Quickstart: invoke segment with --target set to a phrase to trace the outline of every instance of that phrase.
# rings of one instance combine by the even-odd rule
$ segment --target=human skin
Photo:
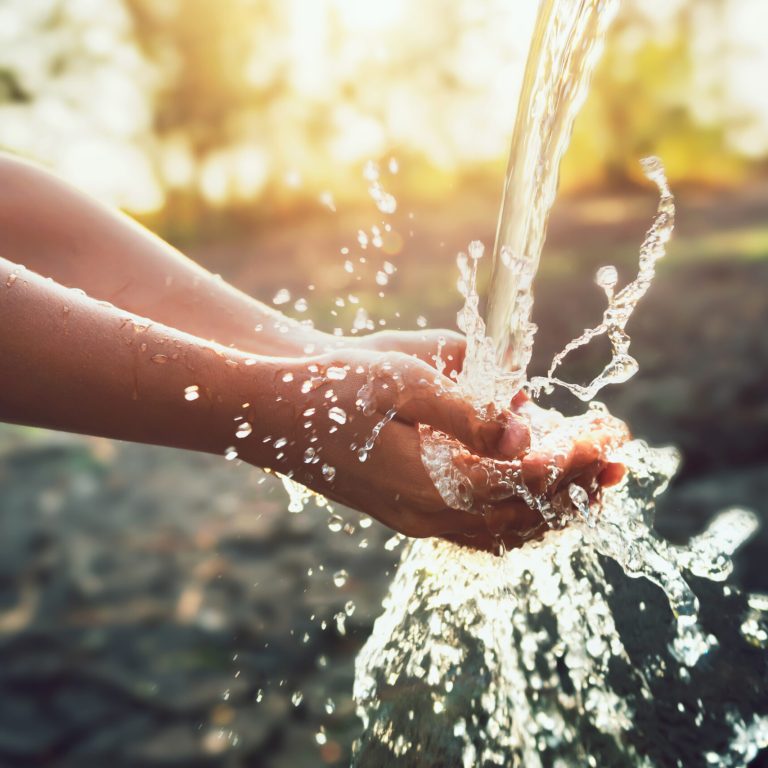
[[[447,374],[461,367],[464,343],[461,335],[448,331],[381,332],[362,337],[336,337],[296,321],[258,301],[209,272],[126,215],[106,207],[40,167],[0,152],[0,229],[3,256],[67,287],[80,288],[93,298],[108,301],[128,311],[202,338],[257,354],[301,357],[341,348],[366,348],[381,351],[400,351],[417,356],[433,365],[439,339],[445,340],[442,352]]]
[[[529,443],[525,420],[508,413],[477,413],[462,397],[454,382],[427,365],[434,362],[439,337],[447,339],[448,373],[461,367],[464,343],[458,335],[445,332],[382,333],[359,339],[339,339],[299,324],[234,289],[122,215],[112,212],[31,165],[1,156],[0,161],[0,230],[7,261],[0,259],[0,352],[4,374],[0,383],[0,420],[222,454],[234,446],[243,460],[290,475],[318,492],[369,514],[398,531],[415,536],[443,535],[474,546],[492,548],[498,535],[512,547],[540,530],[541,519],[517,499],[495,500],[495,490],[478,482],[473,492],[483,515],[448,509],[422,467],[417,424],[428,424],[457,438],[475,455],[504,460],[524,455]],[[597,430],[577,435],[563,459],[562,474],[595,494],[595,478],[607,485],[605,440]],[[383,428],[364,463],[349,445],[365,443],[390,407],[397,411],[394,420]],[[368,416],[359,408],[358,391],[371,381],[378,382],[376,409]],[[534,483],[553,456],[527,454],[525,475]],[[328,418],[332,406],[345,412],[343,425]],[[234,435],[243,420],[253,427],[242,439]],[[343,379],[327,379],[327,368],[344,371]],[[185,400],[185,389],[196,386],[197,400]],[[317,462],[305,462],[307,448],[317,451]],[[380,386],[391,377],[399,386]],[[86,290],[88,297],[63,286]],[[314,407],[313,418],[301,415]]]

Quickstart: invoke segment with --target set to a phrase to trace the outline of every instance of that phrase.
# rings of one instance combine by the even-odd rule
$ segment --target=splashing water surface
[[[653,533],[655,499],[666,487],[680,463],[675,449],[657,449],[621,438],[609,447],[610,459],[626,465],[626,478],[594,504],[580,485],[569,486],[569,508],[554,507],[545,493],[534,495],[524,484],[520,462],[483,462],[486,474],[501,491],[518,496],[539,513],[550,529],[542,540],[498,557],[432,539],[408,544],[373,633],[357,659],[354,693],[365,729],[356,749],[355,765],[527,766],[743,766],[768,744],[768,617],[766,597],[744,597],[723,583],[732,570],[731,555],[757,528],[755,515],[739,508],[726,511],[685,547],[674,546]],[[637,278],[618,291],[616,269],[604,266],[596,277],[609,302],[601,323],[574,340],[554,359],[547,378],[525,379],[536,327],[530,322],[533,282],[556,189],[559,164],[617,1],[543,0],[521,97],[497,238],[487,328],[481,313],[475,275],[484,249],[476,242],[459,259],[459,288],[466,301],[457,322],[467,337],[466,363],[458,381],[467,397],[480,408],[502,408],[523,388],[533,395],[560,385],[589,402],[604,385],[627,381],[638,368],[628,352],[627,320],[649,286],[674,226],[674,204],[659,160],[644,160],[644,171],[662,193],[657,216],[642,246]],[[422,428],[423,462],[448,507],[473,510],[472,484],[452,464],[467,449],[437,432]],[[608,336],[613,355],[605,369],[587,386],[566,383],[554,374],[568,353],[600,335]],[[591,401],[588,413],[570,423],[573,430],[598,418],[612,421],[604,406]],[[546,425],[532,434],[532,449],[554,439]],[[573,433],[557,434],[566,446]],[[553,466],[548,485],[559,480]]]

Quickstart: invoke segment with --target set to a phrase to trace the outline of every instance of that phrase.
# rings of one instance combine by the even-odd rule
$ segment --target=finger
[[[625,465],[615,462],[609,462],[604,465],[597,478],[599,483],[602,487],[611,487],[617,485],[623,480],[626,470]]]
[[[382,413],[395,409],[399,421],[425,424],[456,438],[476,454],[487,456],[500,456],[501,437],[506,437],[504,448],[509,452],[525,450],[529,442],[529,434],[523,420],[508,413],[495,416],[486,416],[469,403],[454,382],[431,369],[422,361],[396,353],[387,355],[370,368],[371,377],[366,387],[366,396],[375,409]]]

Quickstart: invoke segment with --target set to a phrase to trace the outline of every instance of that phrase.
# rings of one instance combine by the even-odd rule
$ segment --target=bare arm
[[[68,287],[80,288],[95,299],[105,300],[132,312],[206,339],[263,354],[304,356],[306,346],[313,344],[317,353],[334,342],[331,336],[303,326],[250,297],[209,272],[123,214],[107,208],[41,168],[0,153],[0,242],[2,255]]]
[[[223,455],[233,446],[244,461],[292,475],[315,490],[373,516],[398,531],[417,536],[484,534],[483,517],[446,508],[421,464],[417,423],[427,423],[454,435],[480,453],[498,455],[502,445],[515,454],[527,446],[527,429],[513,431],[515,441],[504,440],[506,422],[482,419],[461,397],[455,384],[419,360],[401,354],[348,350],[312,358],[253,357],[147,320],[62,286],[0,257],[0,420]],[[377,410],[364,414],[357,408],[358,390],[382,364],[403,384]],[[349,443],[363,444],[390,407],[396,407],[399,415],[382,430],[366,461],[361,461]],[[501,503],[498,510],[515,529],[531,527],[530,511],[521,511],[518,503]],[[317,460],[307,461],[309,448]]]
[[[0,253],[14,263],[21,264],[68,287],[81,289],[93,297],[199,337],[258,354],[300,356],[341,348],[361,348],[382,351],[399,350],[433,364],[439,338],[446,340],[441,356],[449,371],[461,369],[465,343],[460,335],[446,331],[386,332],[360,337],[339,338],[307,327],[247,295],[211,273],[125,215],[104,206],[43,169],[0,152]]]

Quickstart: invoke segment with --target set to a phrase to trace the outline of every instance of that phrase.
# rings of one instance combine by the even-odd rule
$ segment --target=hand
[[[522,419],[509,413],[494,417],[476,412],[462,397],[456,384],[418,359],[401,353],[379,353],[361,349],[339,351],[316,358],[276,360],[271,375],[279,401],[271,407],[270,441],[265,445],[255,434],[239,443],[240,455],[256,464],[265,464],[328,497],[375,517],[386,525],[409,536],[422,537],[481,531],[484,526],[478,515],[447,508],[422,465],[418,424],[428,424],[453,436],[477,455],[507,460],[521,455],[528,445],[528,432]],[[492,504],[492,488],[476,490],[479,498]],[[507,508],[516,515],[518,510],[502,502],[498,511],[503,518]]]
[[[363,349],[382,352],[399,352],[416,357],[431,366],[436,368],[438,349],[440,353],[440,359],[445,366],[443,373],[447,376],[460,373],[463,365],[466,345],[465,337],[457,332],[441,329],[427,329],[415,331],[382,331],[360,337],[349,337],[344,341],[348,349]]]
[[[609,459],[612,451],[630,438],[626,425],[606,412],[591,411],[581,416],[568,418],[555,411],[541,409],[521,393],[512,404],[516,414],[524,418],[532,433],[532,446],[519,463],[493,462],[466,453],[455,461],[473,484],[494,482],[493,472],[498,473],[495,482],[499,481],[498,472],[520,470],[526,487],[533,494],[550,501],[552,513],[558,516],[563,525],[577,512],[569,492],[570,486],[574,484],[584,489],[591,506],[598,502],[603,489],[619,483],[625,474],[624,466]],[[506,499],[506,505],[517,505],[517,515],[499,515],[499,506],[486,508],[483,512],[487,530],[479,535],[467,532],[449,537],[452,541],[476,548],[489,549],[501,542],[507,549],[520,546],[526,541],[542,535],[551,527],[521,499]],[[530,521],[527,532],[523,521]]]

